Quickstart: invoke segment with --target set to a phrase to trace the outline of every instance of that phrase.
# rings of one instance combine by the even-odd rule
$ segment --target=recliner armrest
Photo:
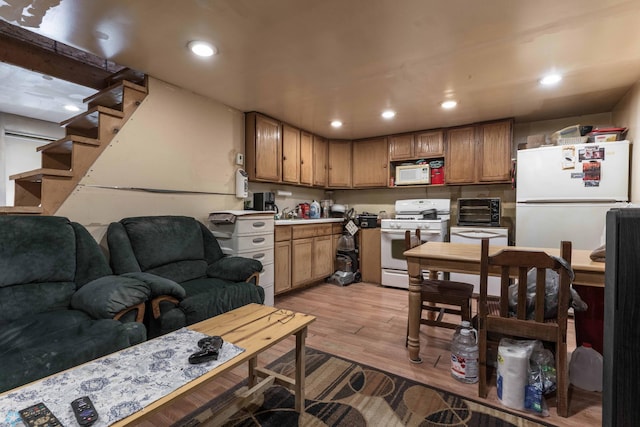
[[[128,309],[146,301],[151,294],[151,290],[149,286],[142,281],[127,277],[111,275],[96,279],[84,285],[74,293],[71,299],[71,307],[85,312],[97,319],[103,318],[108,319],[114,318],[122,311]]]
[[[140,272],[124,273],[122,276],[135,279],[143,282],[148,285],[151,291],[151,297],[154,298],[160,296],[170,296],[180,300],[184,299],[186,296],[186,291],[180,284],[170,279],[155,275],[155,274]]]
[[[261,272],[263,269],[262,263],[254,259],[238,257],[236,256],[228,256],[220,259],[208,266],[207,271],[207,276],[209,277],[238,282],[244,281],[250,278],[253,274]]]

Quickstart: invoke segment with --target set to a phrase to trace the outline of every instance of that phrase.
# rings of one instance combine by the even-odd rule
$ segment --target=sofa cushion
[[[126,230],[138,262],[142,271],[147,271],[151,269],[173,263],[177,261],[192,260],[205,260],[202,232],[197,221],[190,217],[172,216],[152,216],[150,217],[140,217],[126,218],[121,221]],[[205,276],[204,270],[199,276]]]
[[[72,282],[59,282],[55,283],[30,283],[0,288],[0,320],[6,321],[10,321],[24,317],[28,317],[39,313],[58,310],[63,310],[69,308],[72,295],[76,290],[76,285]]]
[[[206,276],[207,266],[206,261],[202,260],[183,260],[144,270],[144,272],[163,277],[179,283],[190,280],[201,278]]]
[[[255,303],[262,304],[264,301],[264,291],[261,287],[251,283],[245,282],[230,282],[218,279],[208,278],[194,280],[182,283],[182,285],[187,292],[188,297],[180,302],[180,307],[185,313],[187,324],[192,324],[206,319],[232,310],[250,303]]]
[[[107,319],[93,320],[84,312],[73,310],[62,310],[36,315],[0,324],[0,348],[2,348],[2,369],[3,373],[0,377],[0,392],[25,384],[43,377],[125,348],[139,342],[137,341],[146,336],[139,329],[144,325],[134,326],[126,326],[118,321]]]
[[[76,269],[76,247],[75,234],[68,218],[58,217],[42,217],[0,216],[0,272],[0,287],[26,283],[49,282],[70,282],[74,281]]]

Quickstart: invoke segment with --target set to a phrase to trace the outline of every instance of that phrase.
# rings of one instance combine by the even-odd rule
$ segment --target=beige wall
[[[97,240],[102,241],[108,223],[129,216],[170,214],[194,216],[204,222],[212,210],[242,208],[242,199],[235,198],[235,154],[244,151],[244,122],[243,113],[219,103],[150,77],[148,96],[93,166],[76,190],[56,214],[68,217],[86,226]],[[135,188],[149,191],[131,190]]]
[[[637,82],[632,88],[615,107],[612,113],[616,125],[629,128],[626,139],[634,141],[640,122],[640,82]],[[640,150],[636,147],[632,147],[631,176],[630,201],[635,204],[640,203]]]

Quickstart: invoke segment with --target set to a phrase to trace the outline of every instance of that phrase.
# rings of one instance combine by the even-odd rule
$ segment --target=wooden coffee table
[[[295,408],[299,413],[304,409],[305,352],[305,340],[307,332],[307,326],[315,320],[313,316],[256,304],[250,304],[190,326],[187,328],[209,335],[220,335],[226,341],[245,349],[239,355],[147,406],[142,410],[112,425],[123,426],[137,422],[176,399],[196,389],[211,380],[243,363],[248,361],[248,390],[242,394],[232,407],[227,408],[226,412],[234,412],[255,393],[260,392],[275,383],[292,389],[295,393]],[[294,379],[257,366],[257,358],[260,353],[291,335],[296,335],[296,370]],[[224,415],[220,413],[220,418],[224,420]]]

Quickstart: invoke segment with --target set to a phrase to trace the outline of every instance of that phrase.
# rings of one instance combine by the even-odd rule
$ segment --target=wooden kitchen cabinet
[[[276,226],[274,232],[274,281],[275,279],[274,293],[277,294],[292,288],[291,271],[291,226]]]
[[[365,282],[380,284],[381,282],[381,233],[380,228],[371,228],[369,229],[360,229],[360,240],[359,244],[360,264],[360,269],[362,277],[362,281]]]
[[[486,183],[508,182],[510,178],[512,133],[512,121],[507,119],[502,121],[452,129],[447,132],[447,146],[445,162],[445,179],[447,184],[463,184]]]
[[[300,184],[309,185],[309,186],[313,185],[313,135],[305,131],[300,131],[300,169],[299,180]]]
[[[432,131],[416,133],[414,136],[414,158],[431,158],[444,156],[444,133],[441,129],[436,131]]]
[[[389,137],[389,161],[408,160],[414,158],[414,134],[403,134],[399,135],[393,135]]]
[[[447,147],[445,161],[445,180],[447,184],[468,184],[476,182],[476,127],[472,126],[450,129],[447,133]]]
[[[408,134],[392,135],[389,139],[389,161],[397,161],[417,159],[444,157],[444,132],[441,130],[427,131]]]
[[[512,120],[483,124],[479,126],[478,162],[478,182],[509,182],[510,178],[512,139]]]
[[[293,239],[291,245],[292,251],[291,258],[292,274],[292,287],[297,287],[313,280],[312,272],[313,252],[313,238]]]
[[[313,138],[313,186],[325,187],[327,186],[328,170],[328,142],[325,138],[314,135]]]
[[[313,240],[313,246],[312,250],[313,254],[312,267],[312,277],[318,279],[322,279],[330,276],[333,272],[334,262],[335,256],[332,252],[332,236],[328,235],[316,237]]]
[[[245,114],[245,149],[246,171],[250,180],[254,181],[281,182],[281,153],[282,149],[281,126],[280,122],[254,112]]]
[[[300,150],[301,146],[300,141],[300,130],[287,125],[282,125],[282,182],[297,184],[300,180]]]
[[[329,188],[351,188],[351,169],[352,163],[351,158],[351,150],[352,144],[350,140],[329,140],[328,145],[328,178],[327,183]]]
[[[302,220],[300,225],[284,226],[275,226],[275,280],[276,284],[275,293],[281,293],[294,288],[320,281],[330,276],[334,271],[335,259],[334,232],[341,232],[342,228],[341,224],[334,228],[336,224],[328,223],[321,223],[305,224]],[[287,282],[287,277],[291,278]]]
[[[353,141],[352,146],[352,186],[355,188],[368,187],[386,187],[389,179],[389,166],[387,137]]]

